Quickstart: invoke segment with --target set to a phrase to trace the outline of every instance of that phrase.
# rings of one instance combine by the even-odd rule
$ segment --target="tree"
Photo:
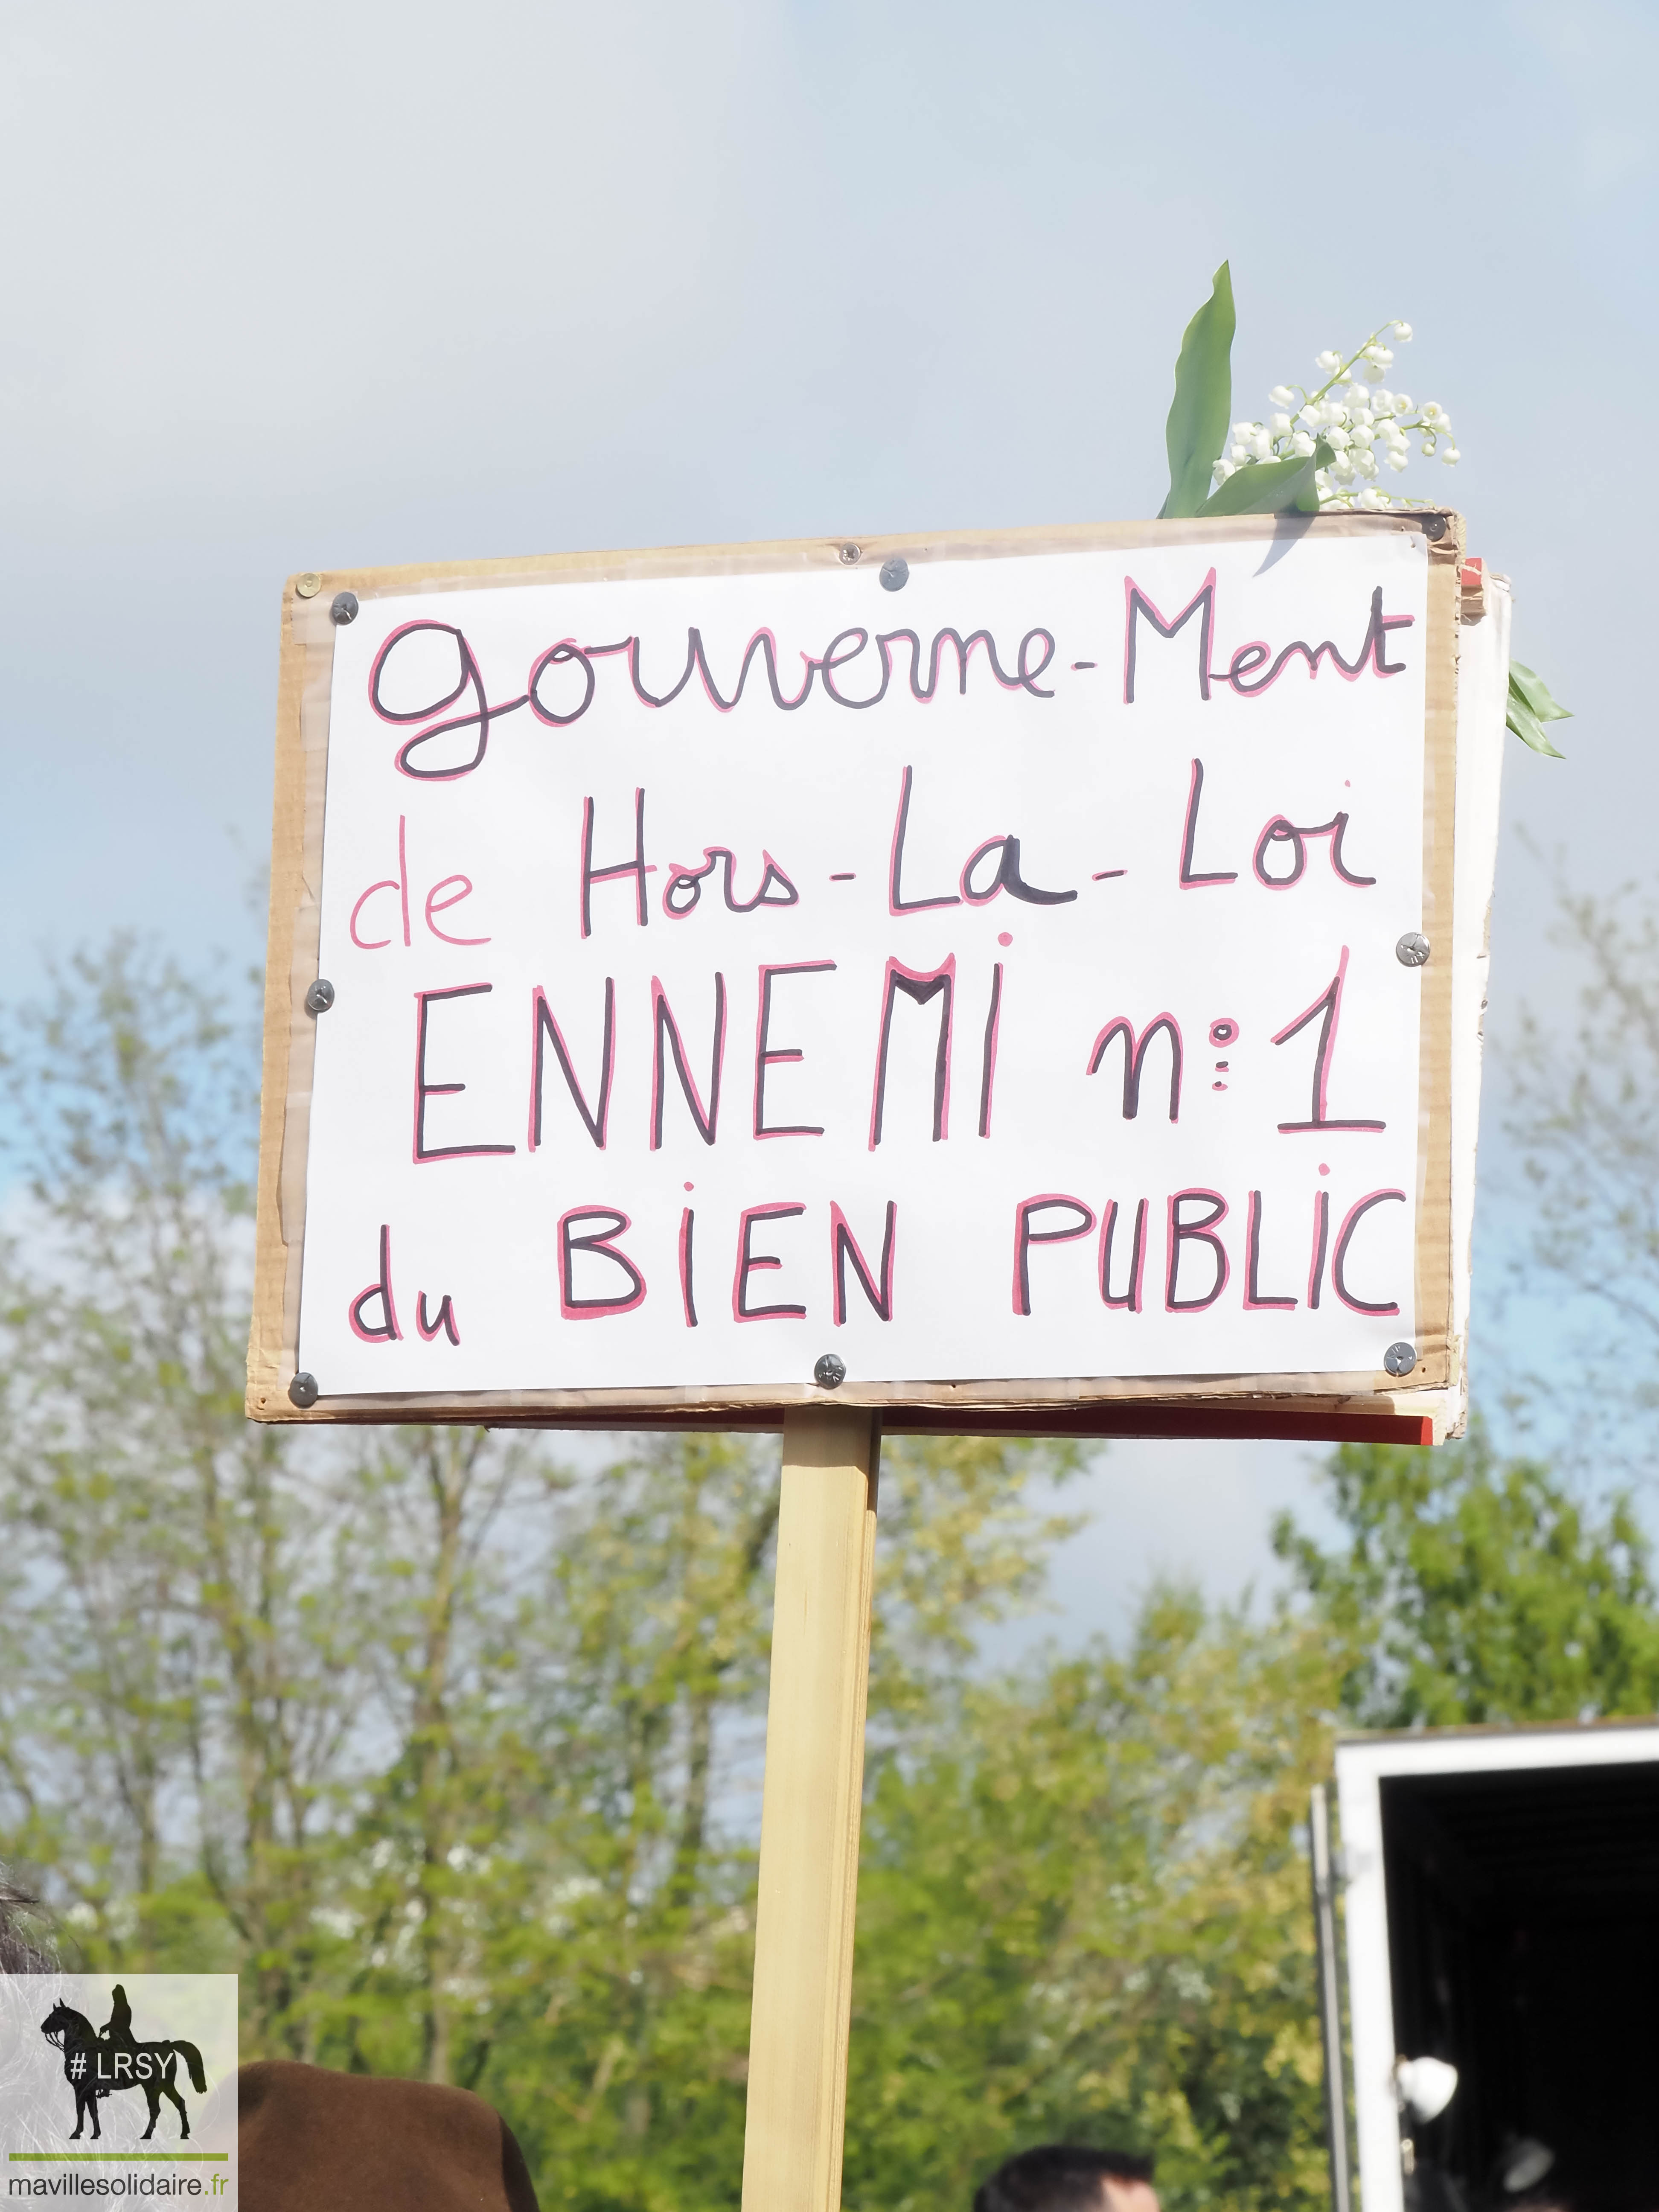
[[[1280,1516],[1273,1540],[1342,1660],[1341,1711],[1347,1720],[1370,1727],[1527,1722],[1652,1712],[1659,1704],[1659,1631],[1650,1546],[1625,1495],[1588,1506],[1546,1465],[1523,1457],[1500,1462],[1480,1426],[1467,1441],[1433,1451],[1378,1445],[1340,1447],[1326,1476],[1346,1545],[1327,1553]]]
[[[1063,2136],[1158,2151],[1160,2194],[1174,2206],[1314,2204],[1322,2198],[1318,2042],[1304,1866],[1293,1844],[1310,1779],[1322,1769],[1336,1678],[1316,1625],[1207,1613],[1190,1591],[1156,1589],[1125,1621],[1125,1648],[1048,1661],[1011,1681],[974,1688],[953,1735],[914,1766],[898,1760],[883,1769],[866,1818],[850,2066],[846,2200],[849,2207],[937,2212],[964,2204],[982,2173],[1018,2144]]]
[[[1581,1455],[1646,1455],[1644,1416],[1659,1399],[1659,911],[1629,890],[1603,898],[1558,888],[1557,939],[1580,977],[1575,1013],[1565,1031],[1530,1013],[1523,1016],[1518,1046],[1510,1056],[1507,1133],[1518,1156],[1530,1231],[1515,1260],[1521,1297],[1547,1297],[1552,1340],[1575,1338],[1579,1369],[1569,1400]]]

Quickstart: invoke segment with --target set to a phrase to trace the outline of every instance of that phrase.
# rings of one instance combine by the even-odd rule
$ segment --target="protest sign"
[[[258,1283],[249,1407],[258,1416],[750,1419],[822,1396],[825,1355],[844,1368],[838,1401],[972,1427],[1003,1413],[1174,1404],[1413,1414],[1443,1430],[1462,1406],[1455,1187],[1473,1179],[1473,1115],[1454,1131],[1453,1060],[1479,1018],[1454,1003],[1454,969],[1479,955],[1491,845],[1454,862],[1459,784],[1494,783],[1503,715],[1479,683],[1457,694],[1457,539],[1408,514],[1280,518],[551,559],[301,580],[286,594]]]

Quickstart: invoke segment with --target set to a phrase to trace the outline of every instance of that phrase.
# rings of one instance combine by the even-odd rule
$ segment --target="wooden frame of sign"
[[[829,540],[307,575],[290,580],[283,599],[255,1295],[247,1394],[256,1419],[364,1422],[437,1421],[597,1428],[781,1428],[784,1433],[746,2122],[744,2212],[836,2212],[839,2203],[880,1435],[883,1431],[1285,1437],[1433,1442],[1461,1419],[1486,931],[1507,654],[1507,595],[1462,593],[1462,531],[1454,516],[1257,518],[925,538]],[[459,696],[475,679],[477,759],[427,773],[465,775],[482,761],[491,716],[487,678],[456,623],[447,628],[429,611],[448,595],[520,587],[719,578],[842,578],[883,569],[888,590],[932,565],[1018,562],[1055,554],[1150,556],[1157,549],[1254,549],[1261,574],[1306,541],[1374,543],[1386,534],[1396,553],[1403,533],[1421,556],[1421,878],[1399,923],[1431,947],[1419,983],[1414,1094],[1390,1109],[1407,1125],[1414,1108],[1415,1231],[1407,1251],[1415,1364],[1407,1378],[1378,1369],[1143,1375],[1030,1373],[998,1381],[982,1371],[951,1380],[860,1376],[857,1360],[837,1389],[781,1376],[717,1382],[629,1380],[623,1387],[365,1389],[357,1358],[349,1389],[326,1387],[310,1402],[309,1378],[298,1377],[318,1021],[307,994],[318,979],[335,659],[343,622],[372,629],[374,602],[418,599],[428,613],[386,632],[368,695],[381,719],[404,725],[428,717],[416,744],[434,744],[454,724],[401,708],[378,689],[391,639],[421,629],[444,631],[461,656]],[[1142,598],[1156,633],[1198,631],[1201,695],[1224,680],[1241,697],[1263,687],[1298,652],[1313,674],[1328,653],[1349,681],[1402,672],[1387,663],[1388,622],[1379,590],[1371,602],[1371,629],[1358,656],[1305,643],[1288,647],[1258,678],[1271,650],[1258,641],[1238,646],[1224,671],[1211,668],[1216,568],[1168,619]],[[896,920],[926,907],[983,908],[1005,892],[1049,908],[1077,896],[1041,890],[1024,873],[1019,841],[1011,835],[981,840],[962,872],[960,893],[901,902],[900,861],[912,774],[908,766],[889,864],[888,908]],[[1302,824],[1271,817],[1255,848],[1255,877],[1268,893],[1302,881],[1310,843],[1325,839],[1333,874],[1363,896],[1369,880],[1342,841],[1350,817]],[[1267,1042],[1292,1038],[1324,1010],[1310,1119],[1279,1123],[1280,1133],[1380,1129],[1381,1122],[1327,1114],[1328,1042],[1334,1036],[1348,949],[1322,997]],[[1016,1206],[1013,1313],[1030,1317],[1026,1262],[1035,1244],[1073,1243],[1085,1233],[1075,1218],[1040,1232],[1034,1225],[1046,1208],[1096,1220],[1092,1205],[1044,1188]],[[1045,628],[1023,640],[1011,673],[988,629],[966,641],[952,630],[965,700],[969,659],[982,638],[999,684],[1052,700],[1036,679],[1054,657],[1056,639]],[[733,900],[732,854],[719,847],[704,847],[706,866],[669,868],[663,914],[682,919],[724,851],[726,908],[753,915],[774,880],[795,887],[768,852],[762,886],[749,902]],[[380,1226],[379,1274],[349,1301],[351,1328],[364,1343],[398,1341],[388,1227]],[[1162,1023],[1170,1034],[1170,1122],[1181,1082],[1180,1029],[1167,1013],[1137,1036],[1134,1022],[1119,1016],[1095,1040],[1091,1073],[1121,1029],[1125,1118],[1135,1112],[1139,1048]],[[584,647],[573,636],[550,640],[536,668],[584,672],[587,690],[538,716],[559,728],[575,721],[594,695],[594,662],[637,641]],[[416,993],[414,1159],[454,1158],[467,1148],[422,1152],[422,1117],[428,1097],[452,1099],[462,1084],[426,1082],[426,1003],[490,988],[451,983],[447,992]],[[412,941],[409,879],[400,815],[397,832],[398,877],[369,882],[351,908],[349,943],[369,956],[392,947],[393,937],[363,939],[357,930],[365,900],[398,894],[405,947]],[[945,969],[918,974],[890,957],[870,1152],[879,1135],[896,969],[921,1001],[935,994]],[[833,673],[863,649],[872,629],[867,606],[809,667],[839,708],[866,702],[837,693]],[[603,1087],[595,1109],[581,1090],[562,1033],[557,1036],[570,1097],[602,1146],[610,1092],[611,981],[605,978]],[[469,929],[445,932],[434,920],[472,893],[470,878],[446,875],[426,894],[424,921],[436,945],[477,945],[489,940]],[[1196,757],[1187,802],[1179,887],[1222,885],[1238,877],[1194,859],[1201,769]],[[1284,1310],[1297,1303],[1257,1284],[1262,1192],[1251,1189],[1244,1265],[1246,1310]],[[563,1318],[583,1318],[585,1307],[572,1286],[570,1252],[608,1254],[607,1264],[644,1279],[606,1234],[568,1240],[558,1279]],[[1109,1219],[1102,1230],[1099,1297],[1120,1313],[1140,1310],[1141,1234],[1135,1226],[1133,1291],[1113,1290]],[[753,1135],[776,1133],[763,1125],[762,1087],[771,1063],[804,1058],[794,1048],[768,1052],[766,965],[762,963]],[[988,1126],[1003,968],[995,966],[980,1095],[979,1136]],[[919,682],[922,648],[908,629],[880,637],[885,696],[893,638],[911,637],[910,690],[930,704],[939,687],[936,636],[930,686]],[[801,1306],[742,1310],[750,1257],[746,1224],[739,1233],[732,1312],[738,1320],[801,1313]],[[1326,1279],[1329,1198],[1316,1200],[1314,1258],[1307,1279],[1309,1305]],[[432,1316],[420,1291],[416,1317],[424,1342],[459,1340],[451,1297]],[[892,1313],[891,1279],[884,1255],[878,1277],[857,1255],[864,1296],[885,1322]],[[657,1028],[653,1146],[662,1144],[663,1018],[653,975],[652,1014]],[[680,1285],[690,1329],[696,1322],[690,1269],[692,1209],[683,1211]],[[1176,1301],[1180,1197],[1170,1199],[1166,1303]],[[775,702],[781,707],[770,629],[756,629],[742,664],[745,672],[763,638]],[[1368,1303],[1334,1278],[1349,1308],[1378,1318],[1404,1310],[1379,1298]],[[1464,653],[1460,751],[1459,618],[1486,623]],[[354,1115],[361,1096],[336,1068],[333,1111]],[[553,1018],[537,987],[531,1020],[537,1052]],[[334,1341],[340,1359],[338,1251],[329,1259]],[[638,922],[647,919],[643,828],[636,859]],[[587,934],[591,850],[582,847],[582,935]],[[951,1007],[940,1022],[945,1097],[948,1103]],[[1342,1230],[1400,1188],[1353,1201]],[[679,1081],[694,1114],[704,1103],[678,1054]],[[541,1058],[532,1079],[531,1150],[539,1119]],[[1240,1024],[1211,1023],[1212,1047],[1224,1051]],[[715,1071],[724,1049],[723,996],[716,994]],[[1217,1255],[1218,1297],[1229,1265],[1218,1237],[1206,1239]],[[360,1195],[336,1161],[330,1191]],[[711,1144],[715,1115],[712,1077],[702,1142]],[[832,1227],[832,1264],[843,1271],[847,1249]],[[1127,638],[1136,635],[1133,586],[1125,592]],[[1070,673],[1098,673],[1099,657],[1072,663]],[[945,1136],[938,1076],[933,1138]],[[1124,696],[1132,696],[1133,644],[1127,645]],[[634,693],[654,708],[631,661]],[[1047,639],[1048,657],[1032,659],[1033,638]],[[780,1132],[797,1138],[823,1133],[798,1125]],[[1122,866],[1095,872],[1096,884],[1126,872]],[[752,1264],[776,1268],[778,1258],[757,1255]]]
[[[1416,536],[1427,551],[1421,910],[1404,917],[1437,947],[1420,979],[1414,1317],[1393,1325],[1415,1346],[1417,1364],[1403,1380],[1382,1370],[1135,1375],[1073,1373],[1011,1379],[864,1380],[854,1362],[833,1402],[868,1408],[890,1431],[999,1431],[1091,1435],[1180,1434],[1432,1441],[1462,1419],[1463,1252],[1455,1249],[1473,1175],[1473,1123],[1462,1131],[1454,1158],[1454,969],[1478,957],[1490,878],[1474,867],[1452,958],[1458,780],[1458,620],[1462,532],[1455,516],[1351,515],[1095,526],[842,542],[826,540],[349,571],[291,580],[283,595],[254,1319],[250,1347],[248,1411],[256,1419],[376,1422],[404,1419],[600,1427],[776,1427],[788,1409],[830,1402],[807,1374],[797,1381],[594,1388],[330,1391],[325,1373],[317,1403],[303,1409],[288,1395],[297,1367],[317,1020],[305,1002],[317,970],[333,662],[342,629],[330,617],[336,593],[353,593],[368,617],[378,599],[651,579],[846,575],[900,556],[910,568],[1099,551],[1115,556],[1171,546],[1264,545],[1268,562],[1297,542]]]

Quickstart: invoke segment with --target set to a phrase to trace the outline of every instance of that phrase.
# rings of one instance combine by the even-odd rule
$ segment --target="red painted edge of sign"
[[[1379,1443],[1425,1447],[1434,1443],[1432,1418],[1420,1415],[1255,1410],[1247,1407],[1140,1407],[1127,1403],[1048,1413],[981,1413],[965,1419],[942,1420],[930,1409],[893,1409],[884,1412],[882,1427],[889,1434],[963,1433],[1111,1438],[1115,1437],[1274,1439],[1310,1443]]]

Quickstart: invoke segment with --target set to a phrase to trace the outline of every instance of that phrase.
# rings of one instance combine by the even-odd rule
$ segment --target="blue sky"
[[[1647,873],[1655,791],[1643,529],[1652,342],[1658,18],[1650,9],[1588,3],[1293,14],[1201,5],[761,4],[759,0],[594,6],[358,0],[296,16],[168,0],[151,9],[64,1],[0,14],[0,171],[9,214],[0,360],[3,916],[11,990],[27,990],[48,953],[136,924],[181,948],[258,949],[246,891],[267,840],[279,589],[294,568],[586,547],[1134,516],[1157,509],[1171,363],[1182,326],[1229,255],[1240,303],[1235,411],[1387,316],[1416,325],[1395,380],[1452,410],[1464,462],[1417,488],[1456,493],[1476,548],[1516,581],[1518,650],[1577,710],[1565,766],[1511,751],[1496,921],[1492,1030],[1500,1043],[1522,998],[1547,1008],[1566,981],[1547,943],[1547,884],[1524,830],[1586,886]],[[1300,1495],[1304,1454],[1221,1448],[1187,1478],[1190,1454],[1139,1455],[1170,1510],[1135,1539],[1135,1558],[1193,1559],[1191,1484]],[[1523,1225],[1500,1195],[1482,1213],[1492,1253]]]

